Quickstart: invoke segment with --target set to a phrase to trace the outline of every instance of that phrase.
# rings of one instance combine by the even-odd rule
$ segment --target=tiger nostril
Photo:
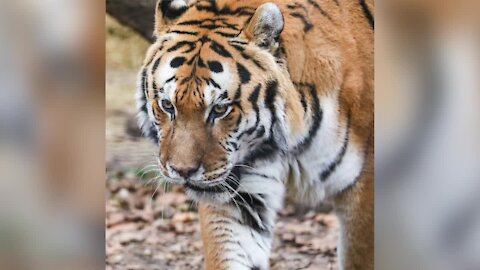
[[[199,167],[199,165],[195,166],[191,166],[189,167],[185,166],[180,166],[170,165],[170,167],[182,177],[187,178],[188,178],[198,171]]]

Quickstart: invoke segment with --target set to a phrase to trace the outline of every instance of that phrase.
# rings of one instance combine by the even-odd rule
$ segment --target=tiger
[[[374,17],[372,1],[316,0],[248,0],[161,0],[156,3],[154,30],[155,41],[148,50],[139,74],[136,93],[139,121],[144,134],[157,144],[158,169],[162,178],[169,183],[184,186],[186,194],[198,204],[205,269],[268,269],[277,213],[282,209],[286,195],[298,202],[315,206],[322,202],[331,202],[340,224],[340,236],[337,250],[339,269],[374,269],[374,245],[373,102],[373,51]]]

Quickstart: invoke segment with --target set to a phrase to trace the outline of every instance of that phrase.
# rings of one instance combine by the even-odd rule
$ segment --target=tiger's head
[[[240,4],[253,5],[247,1],[233,1],[221,4],[214,1],[198,1],[189,4],[187,0],[160,0],[157,5],[155,29],[156,41],[150,48],[139,76],[137,96],[140,124],[144,132],[159,145],[158,161],[160,172],[167,181],[185,185],[188,194],[195,200],[205,199],[225,203],[240,185],[239,175],[242,169],[247,167],[257,160],[271,158],[282,150],[281,87],[285,84],[291,83],[282,60],[282,50],[278,42],[284,25],[282,13],[276,5],[268,3],[252,8]]]

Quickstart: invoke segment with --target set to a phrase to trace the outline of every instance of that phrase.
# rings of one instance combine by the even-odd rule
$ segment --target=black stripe
[[[264,71],[266,70],[260,63],[259,61],[253,58],[245,53],[245,48],[242,46],[237,44],[231,43],[229,44],[240,53],[243,58],[249,61],[252,61],[256,66]]]
[[[332,19],[328,13],[324,11],[318,3],[314,0],[308,0],[308,2],[321,12],[321,14],[328,18],[331,22],[332,20]]]
[[[164,84],[168,83],[174,80],[175,79],[176,79],[175,75],[166,80]]]
[[[265,134],[266,131],[264,126],[263,125],[259,127],[256,134],[256,138],[262,138]]]
[[[257,103],[261,86],[259,83],[255,88],[253,92],[251,94],[248,99],[252,104],[252,106],[257,107],[258,107]]]
[[[306,7],[299,3],[294,3],[296,4],[291,4],[287,5],[287,9],[288,8],[292,10],[301,9],[307,14],[308,14],[308,11]]]
[[[188,51],[187,52],[193,51],[196,46],[197,45],[193,42],[189,41],[181,41],[176,44],[168,49],[167,48],[167,52],[172,52],[177,50],[185,46],[189,46],[190,47]]]
[[[144,103],[140,109],[145,115],[145,116],[148,120],[148,115],[147,103],[149,102],[148,97],[148,92],[147,70],[145,66],[142,72],[142,82],[141,80],[143,99]],[[147,137],[153,142],[158,145],[158,140],[159,140],[158,136],[157,131],[153,123],[147,120],[145,124],[150,126],[146,127],[142,127],[145,133],[146,137]]]
[[[171,59],[170,66],[173,68],[177,68],[184,64],[184,63],[186,60],[186,58],[184,57],[175,57],[172,61]]]
[[[277,179],[272,176],[268,176],[268,175],[255,172],[249,171],[245,171],[241,173],[244,175],[248,175],[257,176],[263,178],[272,180],[277,181],[278,181]]]
[[[161,59],[161,57],[159,57],[154,63],[153,67],[152,68],[152,74],[155,73],[155,72],[157,69],[160,63]]]
[[[201,25],[203,21],[199,20],[191,20],[187,21],[179,22],[178,25],[188,26]]]
[[[230,40],[229,42],[231,45],[235,43],[236,44],[244,45],[248,45],[248,42],[237,40]]]
[[[218,8],[215,1],[206,1],[207,5],[202,5],[202,2],[205,2],[203,1],[201,1],[196,5],[195,6],[198,11],[205,11],[210,12],[216,14],[218,14]]]
[[[303,15],[299,13],[295,12],[293,13],[290,14],[290,15],[296,18],[297,18],[301,19],[304,25],[304,32],[307,32],[313,28],[313,26],[307,18]]]
[[[221,89],[221,87],[215,80],[210,78],[209,82],[216,88],[219,89]]]
[[[365,16],[367,19],[371,28],[374,29],[374,18],[367,4],[366,4],[365,0],[359,0],[359,2],[365,15]]]
[[[250,80],[251,76],[250,72],[242,65],[243,64],[237,63],[237,68],[241,83],[244,84],[248,83]]]
[[[179,84],[180,85],[182,86],[183,85],[191,81],[193,79],[190,77],[185,77],[187,78],[182,79]]]
[[[208,61],[207,63],[210,70],[215,73],[219,73],[223,72],[223,67],[221,63],[217,61]]]
[[[215,220],[210,223],[212,225],[229,225],[233,222],[229,220],[219,219],[217,220]]]
[[[259,68],[264,71],[266,70],[260,63],[258,60],[252,58],[251,61],[253,61],[254,64]]]
[[[196,55],[195,57],[193,57],[189,60],[187,61],[187,65],[191,66],[195,61],[197,59]],[[192,73],[191,75],[192,77],[196,69],[196,66],[194,66],[193,70],[192,68]]]
[[[365,171],[365,167],[369,161],[370,149],[371,146],[372,148],[372,138],[370,134],[365,144],[364,155],[362,156],[364,156],[362,164],[362,167],[358,175],[354,178],[353,182],[346,187],[345,187],[338,193],[342,193],[347,192],[355,187],[358,181],[363,175],[366,170]]]
[[[241,95],[241,85],[239,85],[236,91],[234,98],[234,100],[236,100],[240,99]]]
[[[199,56],[198,61],[197,63],[199,67],[206,67],[206,65],[201,57],[200,58]]]
[[[243,163],[248,164],[252,164],[256,161],[261,160],[266,160],[270,159],[276,155],[278,153],[279,149],[274,137],[272,133],[268,138],[269,139],[264,140],[260,145],[256,145],[248,155],[244,158]]]
[[[287,7],[287,8],[292,9],[292,10],[297,8],[297,6],[292,4],[288,4]]]
[[[224,46],[220,44],[213,40],[211,40],[211,44],[210,48],[214,51],[220,55],[224,57],[230,58],[233,56],[227,51]]]
[[[265,140],[259,145],[255,145],[249,154],[243,159],[243,164],[251,164],[258,160],[270,159],[276,155],[277,155],[280,149],[279,148],[274,135],[274,130],[276,126],[276,122],[275,105],[274,103],[278,88],[278,82],[274,80],[267,83],[265,94],[265,103],[266,107],[270,110],[272,119],[271,120],[270,132],[269,137]]]
[[[225,192],[225,191],[221,185],[217,185],[209,187],[201,187],[194,185],[191,183],[187,181],[186,183],[185,181],[185,187],[195,191],[203,192],[220,193]],[[228,185],[234,190],[236,190],[238,187],[239,183],[229,178],[227,178],[224,184]]]
[[[200,28],[209,29],[211,30],[214,29],[224,28],[239,31],[239,29],[237,25],[228,23],[222,19],[206,19],[202,20],[194,20],[186,21],[178,23],[178,25],[185,26],[196,26]]]
[[[344,141],[339,153],[337,155],[333,162],[323,171],[321,172],[320,177],[321,182],[325,182],[331,174],[335,171],[339,164],[341,164],[346,153],[347,148],[349,143],[350,130],[351,122],[351,117],[350,112],[348,116],[347,124]]]
[[[251,16],[253,15],[255,10],[253,8],[249,7],[240,7],[236,9],[232,10],[229,6],[225,6],[221,9],[219,9],[215,1],[201,1],[197,3],[196,2],[195,7],[200,11],[204,11],[213,13],[216,15],[226,15],[247,16]]]
[[[142,90],[142,96],[144,103],[141,108],[140,110],[146,114],[148,117],[147,102],[148,104],[147,91],[147,79],[146,81],[147,73],[146,68],[144,68],[142,72],[141,84]]]
[[[238,192],[236,197],[233,198],[237,203],[241,211],[242,219],[243,223],[258,232],[264,235],[269,235],[272,233],[267,229],[270,228],[269,224],[264,224],[265,220],[266,206],[263,200],[259,199],[256,194],[252,194],[244,192]],[[257,214],[260,220],[259,221],[255,218],[251,212]]]
[[[200,34],[198,32],[190,31],[173,30],[172,30],[167,33],[174,33],[184,35],[196,35]]]
[[[245,267],[251,267],[244,262],[235,258],[226,258],[222,260],[221,260],[219,264],[219,265],[223,265],[225,263],[230,261],[237,262],[239,264],[243,265]],[[237,242],[234,244],[239,245],[241,245]],[[219,243],[223,244],[222,242]],[[224,244],[223,246],[225,246]]]
[[[278,82],[275,80],[268,82],[266,87],[265,102],[266,105],[269,109],[272,115],[272,127],[276,119],[275,108],[275,103],[274,105],[276,95],[278,91]]]
[[[152,81],[152,89],[154,92],[155,99],[156,98],[158,98],[158,91],[157,87],[158,88],[156,83],[154,79]]]
[[[233,150],[236,151],[240,148],[238,147],[237,143],[233,142],[228,142],[228,145],[231,146],[232,146]]]
[[[214,33],[222,36],[228,38],[234,38],[238,36],[238,34],[228,33],[223,32],[219,31],[215,31]]]
[[[256,121],[254,125],[250,128],[245,131],[244,133],[248,135],[252,134],[256,129],[259,123],[260,119],[259,108],[257,103],[261,87],[260,83],[259,85],[256,86],[254,90],[251,94],[248,99],[251,103],[256,115]]]
[[[221,26],[214,24],[204,24],[197,27],[205,29],[207,29],[211,30],[220,28]]]
[[[306,100],[305,94],[302,89],[298,89],[298,92],[300,96],[300,101],[302,105],[305,115],[306,114],[308,109],[308,104]]]
[[[320,109],[320,104],[317,91],[315,85],[311,84],[299,84],[299,87],[308,87],[313,104],[311,106],[313,120],[312,118],[312,125],[311,125],[307,136],[300,144],[296,146],[294,152],[298,154],[304,151],[311,143],[313,139],[318,132],[323,116],[323,112],[321,108]]]

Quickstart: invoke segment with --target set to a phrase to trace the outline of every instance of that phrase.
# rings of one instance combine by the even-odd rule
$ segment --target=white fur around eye
[[[211,72],[211,77],[216,83],[220,85],[220,87],[224,90],[228,89],[232,84],[232,76],[231,76],[229,68],[227,64],[222,64],[223,70],[223,72],[217,73]]]
[[[171,8],[176,9],[177,9],[177,10],[187,6],[187,1],[185,0],[174,0],[170,5]]]
[[[204,94],[206,103],[213,106],[221,94],[222,94],[230,88],[233,84],[233,78],[229,70],[228,65],[224,64],[223,65],[223,72],[219,73],[217,73],[211,72],[211,79],[213,79],[220,87],[220,89],[216,88],[212,85],[206,86],[204,90]]]
[[[160,85],[164,85],[166,81],[174,76],[175,76],[177,68],[172,68],[169,63],[171,62],[174,57],[173,57],[169,59],[162,64],[160,66],[156,72],[155,77],[156,75],[156,82]]]

